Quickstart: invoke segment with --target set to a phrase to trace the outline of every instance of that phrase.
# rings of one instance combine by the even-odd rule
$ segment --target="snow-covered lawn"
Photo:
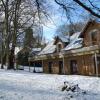
[[[0,100],[100,100],[100,78],[94,77],[83,76],[75,75],[57,75],[51,74],[53,75],[48,74],[38,73],[32,73],[21,71],[14,71],[0,70]],[[86,91],[86,94],[76,93],[72,93],[65,91],[61,91],[62,86],[65,80],[71,83],[78,84],[81,89]],[[70,96],[70,95],[72,95],[71,99]]]

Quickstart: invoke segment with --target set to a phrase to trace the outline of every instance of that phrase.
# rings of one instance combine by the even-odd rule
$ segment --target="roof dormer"
[[[54,45],[56,45],[56,52],[61,52],[62,48],[63,49],[68,45],[69,41],[69,37],[67,36],[56,36],[55,39]]]

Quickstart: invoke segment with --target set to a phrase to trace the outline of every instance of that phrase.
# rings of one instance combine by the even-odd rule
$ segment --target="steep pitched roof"
[[[54,44],[56,44],[56,43],[58,39],[62,41],[64,43],[68,43],[69,41],[69,36],[57,36],[54,38],[55,40]]]
[[[78,33],[74,33],[70,38],[70,43],[62,50],[69,50],[78,48],[82,47],[83,38],[80,38],[81,32],[76,32]]]
[[[76,32],[78,33],[74,33],[69,39],[67,35],[65,38],[59,37],[61,38],[63,42],[69,42],[69,44],[63,49],[61,50],[68,50],[82,47],[82,43],[83,39],[78,37],[80,36],[81,32]],[[42,55],[54,53],[56,49],[56,45],[54,44],[56,40],[53,40],[53,41],[47,44],[47,46],[37,55]]]
[[[52,40],[54,41],[49,42],[47,45],[38,55],[50,54],[55,52],[56,48],[56,44],[55,46],[54,43],[56,41]]]

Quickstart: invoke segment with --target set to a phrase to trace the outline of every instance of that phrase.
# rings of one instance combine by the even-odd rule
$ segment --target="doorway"
[[[52,73],[52,62],[49,62],[48,65],[49,69],[49,73]]]
[[[63,74],[63,61],[59,61],[59,74]]]
[[[78,70],[77,61],[75,60],[71,60],[70,63],[70,73],[73,74],[78,74]]]
[[[94,73],[97,74],[98,73],[99,75],[100,69],[100,57],[98,55],[96,61],[97,59],[97,70],[96,67],[96,62],[94,57]]]

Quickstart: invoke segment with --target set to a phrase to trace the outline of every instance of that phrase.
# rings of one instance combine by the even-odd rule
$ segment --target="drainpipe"
[[[97,54],[95,52],[95,61],[96,71],[96,75],[98,78],[98,69],[97,58]]]

